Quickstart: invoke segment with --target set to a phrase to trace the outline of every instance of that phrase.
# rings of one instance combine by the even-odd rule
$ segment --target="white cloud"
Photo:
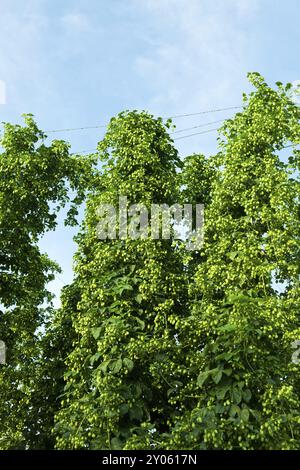
[[[234,5],[237,11],[237,13],[240,17],[244,17],[248,18],[253,16],[257,13],[259,8],[258,1],[259,0],[233,0]]]
[[[71,30],[76,31],[88,31],[90,28],[90,23],[88,17],[80,13],[70,13],[65,15],[61,18],[61,20],[63,26]]]
[[[11,11],[11,5],[7,2],[3,2],[0,18],[0,77],[5,81],[6,89],[6,95],[9,96],[9,110],[14,109],[18,115],[31,109],[27,107],[27,101],[31,90],[35,90],[34,96],[37,96],[40,90],[49,90],[47,76],[43,76],[43,69],[44,63],[40,56],[41,44],[41,39],[48,27],[48,20],[46,16],[42,15],[35,9],[33,3],[29,2],[20,11],[18,15]]]
[[[255,61],[254,46],[255,38],[246,26],[254,19],[258,9],[257,0],[216,0],[212,2],[208,0],[146,0],[142,2],[132,0],[143,15],[147,16],[151,24],[149,46],[147,52],[140,54],[135,63],[136,69],[146,82],[150,83],[153,93],[152,99],[149,106],[160,112],[170,110],[178,112],[202,109],[222,105],[227,106],[239,104],[242,90],[246,81],[245,77],[247,71],[251,70]]]

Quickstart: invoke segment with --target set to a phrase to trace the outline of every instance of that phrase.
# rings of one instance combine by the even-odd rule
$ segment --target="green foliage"
[[[73,323],[78,339],[67,361],[68,371],[62,407],[56,418],[57,448],[117,449],[128,448],[150,441],[149,429],[156,428],[158,433],[166,431],[168,417],[174,412],[168,400],[168,390],[173,387],[177,377],[176,365],[177,347],[174,338],[181,317],[185,315],[185,282],[180,254],[176,252],[171,240],[132,239],[98,240],[96,232],[97,209],[101,203],[118,204],[119,196],[126,195],[129,203],[142,202],[149,207],[151,203],[176,202],[178,191],[176,180],[177,155],[161,119],[154,119],[146,113],[129,112],[112,119],[105,137],[99,145],[99,155],[104,164],[99,178],[98,189],[88,198],[85,223],[81,232],[77,238],[79,247],[76,256],[76,282],[80,288],[81,298]]]
[[[39,250],[38,239],[48,230],[54,229],[56,225],[56,212],[69,201],[68,190],[73,190],[75,197],[69,213],[69,222],[74,224],[77,204],[83,200],[85,191],[91,178],[91,162],[80,157],[69,156],[68,145],[62,141],[54,141],[49,147],[42,142],[45,136],[37,127],[31,115],[25,115],[25,126],[4,124],[4,133],[0,142],[3,150],[0,154],[0,336],[7,346],[7,364],[0,367],[0,416],[1,428],[0,445],[2,449],[36,447],[47,447],[51,437],[51,425],[44,433],[45,418],[50,412],[52,404],[47,404],[42,395],[43,383],[46,379],[43,358],[43,328],[49,313],[45,306],[52,298],[45,285],[54,278],[54,273],[59,270],[58,266]]]
[[[112,119],[95,157],[70,156],[66,142],[55,141],[47,148],[31,116],[26,116],[25,127],[6,125],[1,144],[4,150],[0,158],[0,301],[4,308],[0,313],[0,337],[8,345],[8,364],[0,369],[0,415],[1,425],[0,448],[115,449],[300,449],[300,368],[292,362],[292,342],[300,338],[300,259],[299,252],[300,150],[300,111],[290,98],[291,85],[278,82],[276,90],[270,88],[259,74],[253,73],[248,76],[255,90],[248,96],[244,95],[244,109],[222,126],[219,138],[219,153],[209,159],[198,153],[180,160],[168,132],[171,125],[144,112],[125,112]],[[152,203],[203,203],[205,207],[205,245],[197,251],[186,251],[183,243],[173,240],[132,239],[128,238],[100,240],[97,235],[98,211],[100,204],[118,205],[120,196],[127,196],[127,204],[143,203],[149,208]],[[62,307],[56,311],[40,306],[49,296],[45,286],[59,268],[38,250],[37,240],[45,231],[55,228],[57,210],[68,202],[68,188],[76,192],[67,222],[74,223],[78,204],[83,201],[87,190],[85,219],[77,238],[78,248],[75,258],[75,280],[62,291]]]
[[[181,333],[182,345],[185,356],[183,367],[187,370],[188,379],[175,404],[180,408],[180,415],[174,421],[173,426],[161,444],[163,448],[188,449],[299,449],[300,425],[300,404],[299,399],[300,369],[291,362],[291,341],[299,336],[299,190],[299,151],[295,150],[287,162],[282,161],[276,152],[289,143],[299,144],[299,109],[289,99],[282,85],[277,91],[270,89],[259,74],[250,74],[250,80],[256,88],[249,98],[245,97],[245,110],[223,125],[220,143],[221,150],[217,157],[219,168],[212,185],[211,202],[207,205],[205,215],[205,242],[190,291],[190,316]],[[275,281],[284,282],[287,288],[280,294],[275,291]]]

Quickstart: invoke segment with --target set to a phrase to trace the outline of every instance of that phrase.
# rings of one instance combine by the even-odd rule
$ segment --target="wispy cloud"
[[[258,0],[232,0],[234,5],[232,5],[236,8],[237,14],[241,17],[243,17],[248,19],[254,16],[258,13],[259,9],[259,5]]]
[[[61,19],[61,22],[64,27],[76,32],[81,31],[83,32],[91,30],[91,26],[89,18],[85,15],[81,13],[76,13],[72,12],[72,13],[65,14]]]
[[[6,101],[10,106],[10,111],[14,110],[19,114],[28,111],[26,102],[31,90],[35,90],[34,96],[37,96],[40,90],[49,90],[47,76],[43,77],[44,63],[39,54],[41,49],[42,39],[45,31],[47,31],[49,21],[45,15],[40,14],[38,9],[35,9],[33,2],[29,2],[20,9],[18,16],[12,10],[9,2],[3,1],[1,4],[2,11],[0,17],[0,78],[4,80],[6,84]]]
[[[204,108],[214,105],[231,105],[236,103],[237,94],[240,90],[241,82],[245,76],[255,50],[251,45],[255,39],[249,31],[247,24],[254,19],[258,11],[258,3],[254,0],[215,0],[215,2],[194,0],[148,0],[141,2],[134,0],[138,8],[153,19],[157,34],[158,40],[152,44],[147,52],[140,54],[135,63],[136,69],[143,79],[150,82],[153,90],[152,105],[159,110],[167,108],[177,111]]]

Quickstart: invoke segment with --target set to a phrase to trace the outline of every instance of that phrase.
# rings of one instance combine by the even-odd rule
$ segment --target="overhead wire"
[[[195,133],[184,136],[174,139],[172,140],[178,140],[191,137],[197,135],[199,135],[215,131],[220,130],[217,128],[213,129],[212,129],[202,132]],[[81,154],[97,152],[98,148],[94,148],[89,150],[84,150],[76,152],[73,152],[69,155],[81,155]],[[292,144],[282,147],[282,149],[291,148],[289,147],[294,147],[300,144]]]
[[[190,113],[178,114],[176,115],[163,117],[164,120],[181,118],[201,115],[237,109],[240,109],[244,106],[230,106],[232,107],[218,108]],[[107,127],[107,125],[95,125],[93,126],[86,126],[70,128],[56,129],[46,130],[45,133],[49,133],[70,132],[83,130],[94,129],[103,129]],[[172,135],[207,126],[222,122],[231,118],[222,119],[201,124],[177,130],[170,132],[170,135]],[[217,131],[220,129],[218,128],[214,128],[203,131],[197,132],[182,136],[173,138],[174,141],[192,137],[197,135],[201,135]],[[97,151],[97,148],[92,148],[94,149],[83,150],[71,153],[71,155],[76,155],[95,152]],[[283,147],[284,148],[293,147],[294,144]]]
[[[220,120],[213,121],[211,122],[205,123],[198,125],[182,129],[170,132],[170,134],[175,134],[183,132],[194,129],[209,126],[207,125],[212,125],[218,123],[223,122],[227,119],[222,119]]]
[[[174,141],[190,137],[196,135],[209,133],[218,130],[218,128],[213,128],[215,129],[211,129],[204,131],[195,133],[184,136],[178,137],[173,139]],[[71,155],[75,155],[92,152],[96,152],[97,150],[97,148],[95,148],[88,150],[84,150],[76,152],[72,152]]]
[[[240,109],[243,107],[241,106],[232,106],[234,107],[221,108],[201,111],[193,113],[188,113],[175,115],[171,116],[163,117],[164,120],[170,119],[174,119],[186,117],[195,116],[212,113],[219,112],[236,109]],[[71,132],[74,131],[83,130],[94,129],[105,128],[108,126],[106,125],[94,125],[92,126],[76,127],[72,128],[56,129],[46,130],[45,133]]]
[[[175,142],[175,140],[179,140],[183,139],[197,135],[205,134],[208,133],[212,132],[217,131],[220,129],[218,128],[212,128],[214,129],[205,130],[207,131],[198,132],[183,136],[178,137],[173,139]]]
[[[184,117],[194,116],[198,115],[211,113],[224,111],[228,110],[239,109],[240,109],[244,106],[233,106],[231,107],[223,108],[208,110],[192,113],[177,115],[166,117],[163,119],[172,119]]]

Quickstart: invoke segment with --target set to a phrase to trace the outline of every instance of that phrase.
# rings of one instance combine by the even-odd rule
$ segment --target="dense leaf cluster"
[[[66,142],[55,141],[47,147],[31,116],[26,116],[25,127],[6,125],[1,142],[0,171],[0,337],[8,345],[8,363],[0,368],[0,448],[118,449],[300,449],[300,366],[292,361],[292,342],[300,338],[300,217],[300,183],[299,176],[300,110],[290,98],[291,85],[277,84],[277,89],[270,88],[259,74],[253,73],[248,76],[255,90],[244,98],[243,111],[226,121],[220,130],[218,155],[207,158],[200,154],[180,159],[169,134],[171,123],[142,112],[125,112],[112,119],[94,157],[70,156]],[[118,207],[120,196],[127,196],[127,204],[142,203],[150,210],[151,204],[200,203],[205,204],[205,234],[203,248],[187,252],[184,241],[128,237],[100,240],[97,234],[98,208],[102,203]],[[69,213],[69,221],[74,222],[78,203],[86,201],[85,219],[77,236],[74,282],[63,289],[61,309],[42,308],[49,297],[45,286],[59,268],[39,250],[38,239],[45,231],[55,228],[57,210],[67,202],[70,187],[76,195]]]

